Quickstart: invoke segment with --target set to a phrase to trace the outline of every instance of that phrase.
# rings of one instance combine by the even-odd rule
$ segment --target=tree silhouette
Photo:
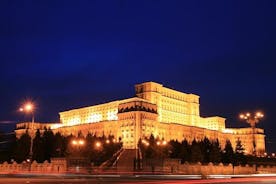
[[[180,158],[181,147],[181,143],[180,143],[176,140],[172,140],[168,143],[171,145],[170,154],[170,158]]]
[[[66,146],[66,140],[64,136],[62,136],[59,132],[55,134],[54,137],[53,152],[52,154],[51,152],[51,156],[54,157],[63,157],[65,156]]]
[[[223,151],[222,158],[222,162],[227,164],[235,162],[234,161],[234,153],[232,145],[230,141],[231,140],[226,140],[225,147]]]
[[[211,146],[210,155],[210,162],[217,163],[221,162],[221,150],[220,145],[218,139],[215,140],[217,141],[212,142]]]
[[[180,158],[182,163],[187,162],[185,161],[190,161],[190,154],[191,150],[190,150],[191,148],[186,139],[182,141],[181,144],[180,150],[179,157]]]
[[[43,137],[44,149],[45,150],[44,153],[44,160],[48,160],[50,162],[51,157],[53,156],[54,150],[54,135],[51,129],[44,129]]]
[[[45,147],[45,146],[39,130],[39,128],[36,132],[35,137],[33,140],[33,160],[35,160],[39,163],[40,163],[44,162],[44,158],[45,158],[44,154],[45,150],[44,151]]]
[[[195,140],[193,140],[191,147],[191,157],[190,161],[193,162],[202,162],[203,160],[203,155],[201,149],[200,143]]]
[[[244,153],[244,149],[240,139],[238,138],[236,142],[235,153],[237,154],[239,154],[243,155]]]
[[[24,133],[18,140],[17,138],[16,145],[14,154],[14,158],[16,162],[20,163],[25,160],[29,157],[30,150],[31,138],[28,133],[27,131],[26,133]]]
[[[246,164],[247,160],[245,155],[244,154],[244,149],[242,144],[239,138],[238,138],[236,142],[235,153],[235,164],[237,165],[242,164]]]
[[[212,148],[212,144],[211,143],[207,137],[206,136],[203,140],[203,141],[200,142],[201,146],[201,150],[203,154],[203,162],[205,163],[209,163],[210,161],[210,156]]]

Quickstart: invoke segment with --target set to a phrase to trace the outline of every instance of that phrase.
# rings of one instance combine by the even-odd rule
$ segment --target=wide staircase
[[[136,151],[138,150],[132,149],[120,149],[119,151],[114,154],[111,158],[99,166],[99,171],[103,172],[104,173],[124,173],[122,174],[132,173],[134,170],[134,160],[136,156]]]
[[[126,174],[128,173],[132,173],[134,170],[134,160],[136,156],[136,151],[138,150],[132,149],[124,149],[123,151],[118,158],[117,162],[116,163],[117,168],[117,172]]]

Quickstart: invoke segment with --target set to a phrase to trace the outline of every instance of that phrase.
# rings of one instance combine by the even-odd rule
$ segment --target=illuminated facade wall
[[[199,127],[206,128],[211,130],[215,130],[224,131],[225,129],[225,118],[220,117],[216,116],[214,117],[200,118],[200,123]]]
[[[148,82],[140,84],[135,86],[136,95],[139,97],[147,100],[154,104],[156,104],[158,108],[158,121],[165,123],[176,123],[185,125],[196,126],[199,124],[199,96],[192,94],[187,94],[183,93],[164,87],[160,84],[152,82]]]
[[[60,113],[61,124],[53,124],[49,126],[56,132],[60,132],[65,135],[77,135],[80,130],[85,135],[89,132],[98,135],[113,135],[118,139],[122,139],[124,148],[136,148],[138,139],[148,137],[152,134],[155,136],[168,141],[173,139],[181,141],[186,138],[191,143],[193,139],[200,140],[206,137],[212,140],[218,139],[223,147],[228,138],[234,147],[239,138],[246,149],[246,153],[252,153],[253,148],[252,143],[253,136],[250,128],[234,129],[229,129],[225,128],[225,119],[217,116],[211,117],[200,117],[199,108],[199,96],[192,94],[187,94],[164,87],[160,84],[152,82],[146,82],[135,86],[136,97],[122,100],[115,101],[98,105],[65,111]],[[257,146],[257,152],[261,153],[265,151],[264,131],[261,129],[256,129],[255,135]],[[17,125],[18,127],[16,131],[17,135],[22,134],[22,123]]]
[[[106,103],[104,104],[87,107],[78,109],[75,109],[63,112],[60,113],[60,119],[63,125],[66,126],[70,126],[82,124],[92,123],[104,121],[118,120],[117,114],[118,110],[119,101],[115,101],[115,102]]]

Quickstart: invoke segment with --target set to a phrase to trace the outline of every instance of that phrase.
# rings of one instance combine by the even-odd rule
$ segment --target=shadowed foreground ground
[[[201,184],[228,183],[234,183],[239,184],[248,183],[253,184],[257,183],[276,184],[276,176],[270,175],[272,176],[264,176],[260,175],[256,176],[245,176],[245,175],[238,177],[232,178],[229,176],[218,176],[208,179],[202,179],[198,176],[180,176],[164,175],[160,176],[156,175],[148,176],[135,175],[129,176],[119,176],[121,175],[116,176],[112,175],[113,176],[97,176],[89,177],[82,175],[77,175],[57,176],[59,175],[53,176],[40,176],[28,175],[12,176],[2,175],[0,180],[0,184],[7,184],[5,183],[14,184],[20,184],[24,183],[33,184],[99,184],[112,183],[117,184],[122,183],[126,184],[137,183],[144,184],[142,183],[149,184],[153,184],[157,183],[166,184],[178,184],[182,183],[189,184],[198,184],[203,183]]]

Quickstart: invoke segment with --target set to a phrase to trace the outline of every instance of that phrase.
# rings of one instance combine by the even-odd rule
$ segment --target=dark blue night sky
[[[146,81],[153,81],[162,83],[168,87],[188,93],[194,93],[201,96],[201,116],[219,115],[227,118],[227,126],[238,127],[244,127],[249,125],[238,120],[238,113],[245,111],[263,110],[267,117],[258,125],[266,130],[268,151],[276,151],[276,123],[273,117],[276,113],[275,105],[276,101],[276,69],[276,1],[160,1],[156,0],[134,1],[115,0],[111,1],[71,1],[67,0],[41,1],[7,1],[0,1],[0,82],[1,86],[0,101],[1,105],[0,112],[1,129],[5,129],[16,122],[30,119],[31,118],[18,113],[17,109],[25,99],[32,99],[37,103],[36,120],[43,122],[55,122],[59,120],[58,112],[66,110],[134,96],[134,84]]]

